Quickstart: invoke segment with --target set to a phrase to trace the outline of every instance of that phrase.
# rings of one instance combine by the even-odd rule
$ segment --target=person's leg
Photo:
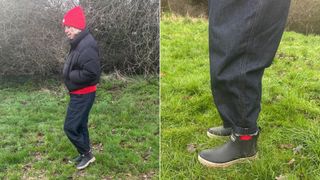
[[[261,82],[264,69],[271,64],[279,44],[285,25],[291,0],[227,0],[223,1],[217,0],[209,0],[209,37],[210,59],[211,86],[215,104],[223,121],[224,127],[231,127],[233,131],[232,140],[224,146],[218,149],[201,152],[199,156],[199,160],[220,164],[244,157],[253,156],[256,152],[256,142],[258,135],[258,130],[257,121],[260,110],[261,92]],[[227,152],[231,148],[250,149],[250,152]],[[251,146],[248,148],[242,146]],[[237,136],[238,135],[243,135],[243,137]],[[207,165],[209,163],[202,163]]]
[[[93,105],[95,98],[96,93],[94,92],[89,94],[88,95],[88,102],[85,113],[83,115],[82,125],[81,125],[84,139],[84,143],[89,147],[90,150],[90,141],[88,128],[88,124],[89,114]]]
[[[89,150],[90,151],[91,150],[90,143],[89,134],[88,125],[87,121],[88,123],[88,120],[84,121],[87,123],[83,123],[82,126],[82,130],[84,139],[84,143],[90,147]]]
[[[253,133],[257,131],[257,120],[260,109],[261,91],[261,81],[264,68],[268,67],[271,63],[281,38],[288,12],[289,4],[289,0],[270,0],[266,1],[260,0],[232,0],[222,1],[210,0],[209,7],[209,23],[211,83],[215,103],[223,121],[224,127],[233,127],[236,133]]]
[[[83,128],[83,124],[87,124],[87,122],[88,114],[92,106],[93,101],[94,99],[88,95],[75,95],[71,94],[70,97],[70,102],[68,107],[67,114],[64,125],[64,130],[66,134],[69,139],[77,149],[80,154],[84,154],[89,152],[90,148],[88,136],[88,130]]]
[[[289,8],[290,0],[228,0],[224,1],[214,0],[209,0],[209,37],[211,84],[214,101],[223,121],[224,127],[233,127],[236,133],[255,133],[258,129],[257,124],[257,120],[260,109],[261,91],[261,81],[264,69],[270,65],[277,49],[283,32]]]
[[[83,138],[83,140],[85,147],[89,147],[83,155],[81,160],[77,165],[77,169],[82,169],[86,168],[89,164],[95,161],[95,157],[93,155],[92,150],[90,147],[90,141],[89,137],[88,124],[89,114],[91,109],[94,102],[95,96],[95,92],[91,93],[86,95],[88,99],[87,98],[87,103],[86,108],[84,112],[82,117],[82,121],[81,128],[84,140]]]

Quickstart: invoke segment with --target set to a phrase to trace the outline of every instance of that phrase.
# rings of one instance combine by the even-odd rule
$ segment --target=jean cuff
[[[226,128],[232,128],[232,124],[227,122],[223,122],[223,127]]]
[[[247,135],[256,134],[259,130],[259,128],[258,127],[248,128],[239,127],[235,126],[234,128],[233,126],[233,133],[241,135]]]

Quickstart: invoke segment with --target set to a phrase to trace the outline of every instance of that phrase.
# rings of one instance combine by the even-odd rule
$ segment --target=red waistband
[[[88,94],[96,91],[97,87],[96,85],[92,85],[94,86],[90,86],[80,89],[70,92],[72,94]]]

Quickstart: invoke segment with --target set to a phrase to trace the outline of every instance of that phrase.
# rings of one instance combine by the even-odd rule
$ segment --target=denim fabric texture
[[[288,14],[290,4],[290,0],[209,0],[209,40],[210,62],[211,88],[215,104],[223,121],[224,127],[232,127],[234,132],[240,134],[250,134],[258,131],[257,121],[259,113],[261,109],[262,78],[265,68],[270,66],[277,50],[284,30]]]
[[[93,105],[96,94],[96,92],[80,95],[74,94],[70,94],[70,101],[68,107],[64,125],[64,130],[67,136],[72,143],[77,149],[77,151],[81,154],[87,154],[90,150],[90,144],[88,126],[88,119],[89,113]]]

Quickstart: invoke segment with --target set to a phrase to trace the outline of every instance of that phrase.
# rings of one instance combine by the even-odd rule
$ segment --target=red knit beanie
[[[77,6],[67,12],[64,16],[63,21],[62,20],[63,25],[78,28],[76,29],[84,30],[86,26],[86,21],[84,13],[82,8],[80,7],[82,6]]]

